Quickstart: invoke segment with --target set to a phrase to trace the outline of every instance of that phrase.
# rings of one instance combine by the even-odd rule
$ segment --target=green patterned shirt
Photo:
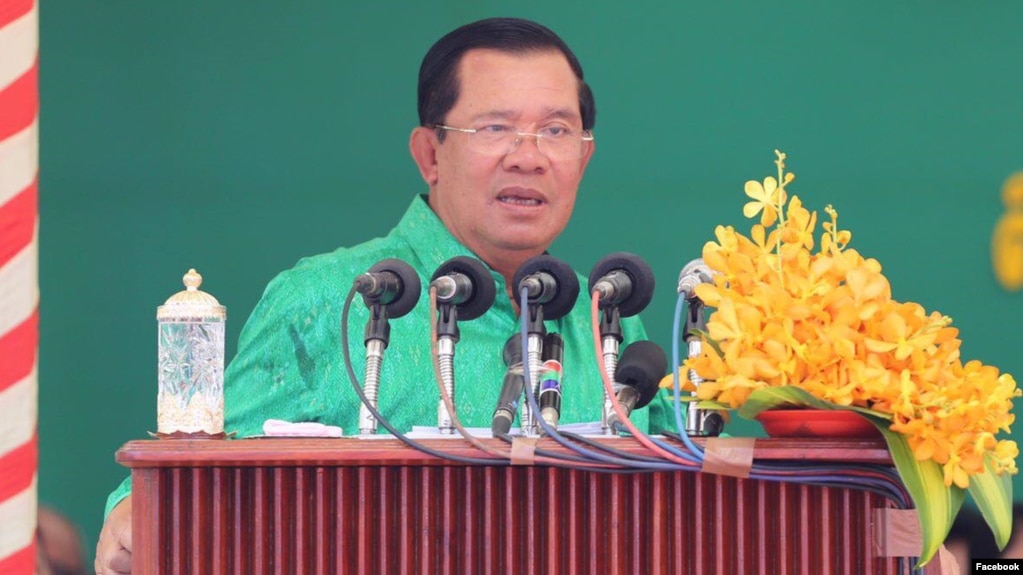
[[[437,268],[453,256],[475,256],[454,238],[430,208],[424,196],[417,196],[397,226],[388,235],[353,247],[303,259],[271,281],[240,334],[237,354],[225,373],[225,430],[241,437],[262,434],[262,423],[269,418],[298,422],[311,421],[340,426],[346,435],[357,435],[360,401],[349,381],[340,349],[340,321],[343,304],[355,278],[384,258],[399,258],[414,267],[423,282],[423,292],[417,306],[406,316],[390,320],[390,340],[384,355],[379,388],[379,411],[400,430],[409,430],[412,425],[437,426],[438,393],[431,362],[428,282]],[[459,323],[460,337],[454,356],[456,411],[464,426],[489,427],[506,368],[501,355],[506,339],[519,330],[519,319],[506,293],[506,282],[501,274],[491,270],[498,294],[493,307],[477,319]],[[548,332],[557,332],[565,339],[561,416],[562,423],[599,421],[604,392],[594,348],[586,279],[580,276],[581,294],[571,312],[559,320],[544,322]],[[360,380],[364,379],[365,351],[363,337],[369,311],[358,296],[351,305],[348,330],[353,367]],[[635,411],[631,419],[640,429],[665,429],[666,402],[662,393],[647,409]],[[640,321],[634,317],[621,320],[625,344],[647,337]],[[107,512],[131,490],[128,480],[109,498]]]

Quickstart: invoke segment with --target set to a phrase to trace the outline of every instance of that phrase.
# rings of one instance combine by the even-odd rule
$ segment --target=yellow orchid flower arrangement
[[[920,304],[895,301],[879,262],[848,247],[853,234],[838,227],[838,212],[829,205],[818,245],[815,235],[817,216],[786,190],[796,177],[785,169],[786,154],[776,151],[777,176],[746,183],[745,217],[758,219],[746,237],[730,226],[717,226],[715,239],[704,246],[702,256],[708,266],[718,272],[714,283],[697,286],[695,294],[714,311],[708,316],[701,354],[686,361],[680,370],[683,383],[707,407],[736,410],[750,419],[766,408],[801,407],[854,410],[873,422],[886,438],[898,470],[917,507],[923,535],[922,563],[928,561],[940,546],[968,489],[1003,548],[1011,528],[1011,475],[1016,473],[1017,444],[997,436],[1013,424],[1012,399],[1021,395],[1012,376],[977,361],[961,362],[958,334],[949,317],[925,310]],[[687,377],[690,368],[705,381],[694,387]]]

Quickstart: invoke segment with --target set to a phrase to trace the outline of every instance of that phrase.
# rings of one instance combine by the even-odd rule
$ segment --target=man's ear
[[[412,131],[409,144],[411,154],[425,182],[432,187],[438,182],[437,155],[437,148],[440,144],[434,130],[420,125]]]
[[[585,173],[585,170],[592,156],[595,149],[596,144],[595,140],[589,143],[588,149],[582,159],[580,169],[580,176]]]

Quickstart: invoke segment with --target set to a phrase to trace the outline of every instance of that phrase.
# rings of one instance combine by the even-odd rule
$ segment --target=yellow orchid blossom
[[[761,224],[766,227],[774,225],[778,216],[777,208],[779,187],[776,179],[769,176],[762,183],[753,179],[745,183],[745,194],[753,200],[744,204],[743,211],[745,217],[751,218],[761,213]]]
[[[953,493],[969,489],[1000,544],[1007,542],[1012,520],[1004,512],[1012,498],[1008,482],[995,476],[1016,473],[1017,442],[998,437],[1013,424],[1012,400],[1021,395],[1012,376],[975,361],[963,362],[960,356],[961,342],[949,318],[916,304],[896,301],[879,262],[849,247],[853,233],[838,227],[838,211],[828,204],[819,241],[816,233],[817,215],[785,190],[795,177],[785,166],[786,155],[776,150],[777,176],[746,182],[744,216],[754,220],[748,237],[730,226],[717,226],[714,240],[703,245],[703,261],[718,273],[713,284],[698,285],[694,293],[714,311],[708,318],[701,354],[687,359],[678,371],[682,386],[698,398],[752,414],[766,407],[765,397],[787,397],[799,406],[808,397],[830,403],[835,408],[865,411],[876,425],[883,428],[895,464],[919,512],[923,543],[922,562],[928,561],[940,545],[954,516]],[[673,376],[663,378],[661,386],[673,386]],[[699,375],[699,386],[690,381],[690,371]]]
[[[817,213],[804,207],[799,197],[789,196],[786,188],[796,177],[785,169],[786,154],[776,151],[777,175],[746,182],[743,215],[754,220],[748,237],[730,226],[717,226],[714,240],[703,246],[705,263],[720,274],[713,284],[699,285],[695,294],[716,311],[709,316],[702,354],[684,362],[684,383],[692,390],[687,374],[692,368],[705,382],[696,387],[698,397],[738,408],[754,390],[770,386],[796,386],[837,405],[863,407],[891,417],[891,430],[905,435],[915,458],[940,463],[946,485],[969,486],[971,475],[984,471],[987,457],[998,472],[1015,473],[1016,442],[997,437],[1013,423],[1012,399],[1021,395],[1013,378],[979,362],[961,362],[959,338],[948,317],[924,310],[920,304],[896,302],[879,262],[848,247],[853,233],[838,228],[838,211],[828,204],[819,242],[816,235]]]

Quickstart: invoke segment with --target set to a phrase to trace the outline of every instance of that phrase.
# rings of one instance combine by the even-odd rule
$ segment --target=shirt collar
[[[425,195],[416,195],[394,231],[408,243],[422,266],[424,272],[430,274],[450,258],[461,255],[476,257],[471,251],[460,243],[448,230],[440,219],[429,206]]]

